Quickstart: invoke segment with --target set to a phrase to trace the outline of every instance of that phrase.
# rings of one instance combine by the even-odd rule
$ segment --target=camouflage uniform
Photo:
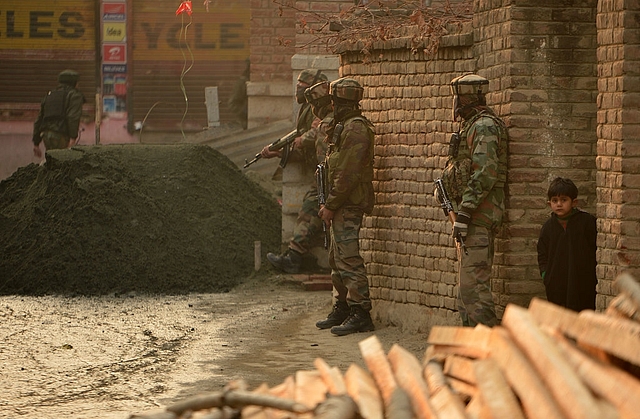
[[[58,77],[59,83],[56,89],[48,93],[42,100],[40,111],[34,125],[32,141],[35,147],[44,142],[46,150],[55,149],[64,149],[69,146],[70,140],[78,137],[79,127],[82,114],[82,107],[85,101],[83,94],[75,88],[78,78],[78,73],[70,70],[64,70]],[[52,98],[60,91],[62,100],[52,104]]]
[[[459,153],[450,163],[461,162],[471,160],[469,177],[461,191],[461,196],[455,204],[457,213],[470,215],[467,234],[464,242],[467,254],[458,246],[459,278],[458,308],[464,326],[474,326],[480,323],[490,326],[498,324],[492,295],[490,278],[494,253],[494,238],[497,227],[500,226],[505,208],[504,203],[505,199],[504,188],[506,182],[508,133],[505,125],[491,110],[482,104],[476,104],[467,110],[460,132]]]
[[[318,164],[323,161],[326,150],[326,145],[323,141],[326,134],[319,131],[321,120],[314,115],[311,104],[305,101],[304,91],[301,98],[300,90],[304,88],[305,91],[318,80],[327,81],[327,76],[315,70],[303,70],[298,77],[296,97],[299,102],[304,101],[299,110],[296,125],[297,132],[300,136],[300,149],[292,149],[291,154],[302,161],[304,170],[314,173]],[[317,194],[317,187],[314,175],[313,180],[304,196],[302,204],[297,217],[292,238],[289,243],[288,250],[282,255],[267,253],[267,260],[277,269],[290,273],[297,273],[302,263],[302,255],[306,254],[311,246],[312,240],[322,228],[322,223],[318,215],[319,208]],[[284,167],[289,156],[288,150],[284,155],[279,166]]]
[[[364,213],[371,213],[374,205],[373,178],[373,160],[374,134],[370,122],[357,113],[345,119],[341,135],[331,144],[327,158],[328,174],[328,193],[325,207],[335,212],[331,227],[331,241],[329,253],[329,261],[332,268],[332,281],[337,300],[346,301],[350,307],[357,305],[367,311],[371,311],[368,280],[363,260],[359,250],[359,233]]]
[[[317,192],[317,185],[314,175],[314,180],[305,194],[301,208],[298,213],[292,239],[289,244],[289,248],[301,254],[307,253],[312,241],[314,237],[318,237],[318,233],[322,230],[322,223],[318,215],[319,208]],[[327,150],[327,145],[325,141],[326,134],[325,129],[328,121],[322,121],[318,118],[314,118],[311,128],[302,136],[301,143],[301,152],[305,170],[315,172],[317,165],[323,161]],[[324,119],[332,121],[331,116]]]

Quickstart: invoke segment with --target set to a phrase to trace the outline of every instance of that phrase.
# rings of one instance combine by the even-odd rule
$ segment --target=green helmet
[[[322,73],[321,70],[309,69],[304,69],[298,76],[297,81],[302,82],[309,85],[313,85],[319,81],[326,81],[328,80],[327,76]]]
[[[364,89],[356,80],[349,78],[342,78],[331,82],[330,87],[330,94],[334,99],[337,98],[353,102],[359,102],[363,97],[363,93]]]
[[[74,86],[77,84],[79,77],[79,73],[73,70],[65,70],[61,72],[60,72],[58,76],[58,82],[60,83],[69,85]]]
[[[305,90],[305,97],[308,103],[312,103],[326,97],[328,100],[329,96],[329,81],[323,81],[318,83],[317,83],[310,87]]]

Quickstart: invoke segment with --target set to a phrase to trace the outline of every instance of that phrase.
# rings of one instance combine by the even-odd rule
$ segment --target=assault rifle
[[[318,201],[320,206],[326,204],[326,197],[325,192],[326,184],[325,180],[326,180],[325,166],[323,162],[322,164],[317,164],[316,176]],[[327,249],[328,247],[328,234],[326,224],[322,220],[322,225],[324,236],[324,248]]]
[[[277,151],[283,149],[283,152],[288,153],[289,151],[289,146],[295,139],[299,135],[297,129],[293,130],[284,136],[271,143],[267,148],[271,151]],[[244,168],[248,168],[247,167],[261,159],[263,157],[259,151],[250,162],[245,159]],[[282,168],[282,161],[287,161],[284,157],[281,162]]]
[[[437,192],[438,199],[443,210],[445,216],[448,216],[453,225],[454,222],[455,224],[456,216],[453,205],[446,190],[442,179],[436,179],[434,182]],[[468,254],[464,241],[459,233],[455,239],[459,244],[466,254]]]

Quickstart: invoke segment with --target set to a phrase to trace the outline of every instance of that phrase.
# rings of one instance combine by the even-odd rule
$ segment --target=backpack
[[[68,135],[68,130],[66,126],[66,118],[68,90],[66,89],[58,89],[49,91],[43,102],[43,114],[42,131],[46,130],[50,130],[62,133]]]

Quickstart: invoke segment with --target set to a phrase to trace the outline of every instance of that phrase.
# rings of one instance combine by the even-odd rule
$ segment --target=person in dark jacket
[[[537,247],[539,269],[545,286],[548,301],[575,311],[595,308],[597,278],[596,273],[596,217],[577,208],[578,189],[570,179],[557,177],[549,184],[548,197],[552,213],[541,229]]]
[[[69,148],[71,141],[77,139],[82,112],[82,107],[85,101],[84,95],[76,88],[80,74],[72,70],[64,70],[58,76],[58,85],[55,90],[49,91],[42,101],[39,114],[34,124],[34,129],[32,138],[34,155],[42,158],[42,153],[39,143],[44,142],[45,150]]]

